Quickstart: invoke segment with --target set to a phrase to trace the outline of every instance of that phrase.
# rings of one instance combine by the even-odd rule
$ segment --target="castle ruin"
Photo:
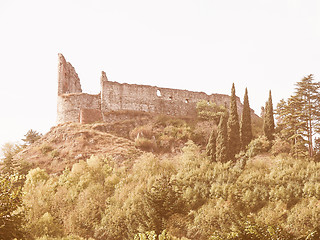
[[[59,61],[58,66],[58,89],[57,112],[57,123],[73,122],[90,123],[100,121],[107,121],[105,114],[116,111],[136,111],[175,116],[196,116],[196,104],[201,100],[212,101],[219,105],[229,106],[230,99],[229,95],[217,94],[208,95],[203,92],[195,92],[183,90],[164,88],[153,86],[131,84],[112,82],[107,79],[105,72],[102,72],[100,82],[102,91],[98,94],[92,94],[82,93],[80,80],[73,66],[67,62],[62,54],[58,54]],[[241,112],[243,106],[237,97],[238,112]]]

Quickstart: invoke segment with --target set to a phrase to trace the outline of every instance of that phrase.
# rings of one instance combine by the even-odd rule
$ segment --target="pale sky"
[[[281,98],[288,98],[293,92],[295,83],[312,72],[320,82],[320,0],[141,0],[89,0],[85,1],[51,0],[27,0],[0,0],[0,131],[0,144],[20,140],[30,128],[45,134],[56,123],[57,73],[57,55],[60,51],[74,67],[79,75],[84,92],[96,93],[100,91],[100,75],[102,70],[106,72],[108,79],[112,81],[159,86],[211,93],[229,94],[233,81],[236,86],[236,94],[243,100],[244,89],[248,87],[250,105],[258,115],[268,96],[268,90],[272,89],[274,108]]]

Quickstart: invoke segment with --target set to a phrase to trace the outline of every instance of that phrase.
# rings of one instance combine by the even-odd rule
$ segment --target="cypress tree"
[[[227,122],[225,114],[220,117],[220,121],[218,126],[216,142],[216,160],[220,162],[227,162],[228,160],[228,145],[227,126]]]
[[[232,160],[234,160],[236,154],[239,153],[240,149],[240,132],[239,119],[237,109],[236,97],[235,92],[235,87],[233,82],[231,93],[230,104],[230,111],[228,121],[228,132],[229,158]]]
[[[214,130],[212,130],[208,143],[206,147],[206,153],[209,158],[211,161],[215,161],[216,159],[216,135]]]
[[[240,129],[241,147],[244,150],[251,141],[252,139],[252,133],[251,114],[251,110],[249,105],[248,92],[246,87],[245,92],[243,106],[242,116],[241,121]]]
[[[265,109],[264,122],[263,126],[264,134],[267,138],[270,141],[274,140],[274,126],[275,128],[274,122],[273,107],[271,91],[270,89],[269,94],[269,98],[267,102],[266,103]]]

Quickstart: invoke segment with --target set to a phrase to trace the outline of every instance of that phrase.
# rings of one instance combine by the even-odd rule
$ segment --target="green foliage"
[[[55,149],[51,151],[50,154],[51,158],[57,158],[59,155],[59,151],[56,149]]]
[[[40,150],[42,154],[47,154],[52,151],[54,150],[53,147],[46,143],[44,143],[40,146]]]
[[[145,192],[145,200],[146,208],[148,212],[152,213],[153,217],[152,216],[153,224],[153,228],[158,235],[165,227],[165,223],[171,215],[175,213],[179,213],[183,212],[184,208],[184,202],[181,197],[181,192],[177,188],[177,184],[166,175],[162,175],[157,178],[151,187],[149,191]]]
[[[42,137],[42,134],[37,132],[37,131],[30,129],[25,135],[24,134],[25,138],[21,140],[25,142],[25,146],[30,145],[37,141],[38,140]]]
[[[226,114],[227,110],[225,106],[221,105],[219,106],[215,103],[211,101],[202,100],[197,103],[196,108],[200,119],[205,120],[215,121],[216,124],[218,124],[222,115]]]
[[[276,136],[275,140],[274,140],[272,145],[271,152],[274,155],[285,154],[289,154],[291,150],[291,148],[290,144],[286,141],[282,139],[278,136]]]
[[[150,231],[143,233],[139,233],[134,236],[134,240],[173,240],[177,238],[173,238],[167,234],[166,230],[163,230],[161,234],[158,235],[154,232],[156,231]]]
[[[275,123],[274,125],[273,107],[271,91],[270,89],[269,93],[269,97],[265,107],[264,122],[263,128],[264,130],[264,134],[267,138],[270,141],[274,140],[274,133]]]
[[[35,239],[38,240],[85,240],[85,239],[74,235],[70,235],[66,237],[57,237],[43,236],[39,238]],[[95,240],[91,238],[90,238],[87,240]]]
[[[300,113],[301,113],[300,121],[305,123],[305,127],[303,130],[303,134],[306,138],[308,142],[309,152],[309,156],[312,157],[313,155],[313,140],[314,132],[319,132],[320,116],[319,103],[319,99],[320,87],[319,82],[315,82],[312,74],[308,75],[310,76],[305,77],[300,81],[296,83],[296,91],[295,95],[299,100]]]
[[[4,173],[11,174],[13,174],[19,166],[17,165],[20,163],[15,162],[13,159],[14,156],[22,150],[22,146],[18,144],[9,143],[5,143],[2,147],[1,149],[4,156],[4,157],[2,160],[2,170],[0,170]]]
[[[24,177],[17,174],[9,175],[0,174],[0,239],[8,239],[21,238],[25,235],[22,229],[23,219],[23,213],[18,209],[21,205],[21,199],[22,195],[21,186],[19,186],[19,181]]]
[[[193,128],[185,121],[181,119],[176,119],[164,116],[160,116],[154,124],[150,125],[150,124],[138,127],[132,130],[130,134],[130,137],[135,140],[135,145],[140,148],[146,151],[159,152],[174,152],[176,148],[180,147],[186,142],[190,139],[193,139],[198,137]]]
[[[254,240],[286,240],[291,239],[294,237],[292,235],[281,228],[282,227],[276,226],[263,226],[256,223],[252,222],[248,220],[246,221],[239,222],[237,226],[236,225],[236,230],[226,233],[223,234],[219,233],[215,233],[212,237],[211,235],[210,240],[249,240],[247,239]]]
[[[150,139],[143,137],[137,137],[135,140],[135,146],[140,148],[145,151],[156,151],[157,149],[157,145],[155,139]]]
[[[233,82],[231,93],[230,104],[230,108],[228,120],[228,148],[228,155],[230,160],[234,160],[235,159],[235,155],[239,153],[240,151],[240,144],[241,146],[240,137],[240,132],[239,119],[237,110],[237,106],[234,83]]]
[[[85,238],[94,237],[95,226],[100,222],[105,206],[106,199],[113,194],[115,187],[119,180],[115,174],[112,174],[112,169],[109,165],[107,159],[102,157],[92,157],[85,162],[81,161],[73,165],[72,171],[66,169],[60,177],[49,176],[44,170],[38,169],[31,170],[27,176],[26,182],[22,192],[24,192],[23,199],[24,206],[26,213],[26,223],[25,227],[32,237],[40,237],[44,236],[53,237],[61,237],[64,233],[73,234]]]
[[[311,158],[314,154],[313,151],[314,151],[313,147],[314,137],[316,133],[319,133],[320,115],[319,104],[319,99],[320,87],[319,82],[314,82],[313,75],[311,74],[300,81],[296,83],[296,91],[294,95],[290,97],[287,101],[281,100],[277,107],[277,111],[279,126],[281,133],[292,145],[299,146],[304,145],[308,146],[308,154]],[[293,151],[297,156],[298,158],[299,152]]]
[[[221,116],[219,125],[218,126],[217,136],[216,143],[216,160],[220,162],[225,162],[229,160],[228,149],[229,149],[228,140],[227,124],[226,120],[226,116]]]
[[[241,120],[240,129],[240,135],[241,145],[241,149],[245,150],[248,144],[251,142],[252,138],[252,133],[251,114],[251,110],[249,105],[248,92],[246,87],[245,91],[243,108]]]
[[[44,170],[34,169],[29,172],[23,190],[22,209],[25,213],[24,229],[30,234],[27,239],[86,239],[90,238],[98,240],[109,239],[121,240],[126,239],[212,239],[296,239],[300,236],[317,239],[320,216],[319,202],[320,198],[320,164],[307,160],[294,160],[290,155],[279,155],[275,157],[270,154],[256,155],[271,147],[265,136],[252,141],[249,145],[247,154],[252,157],[244,165],[240,161],[216,162],[210,161],[203,148],[190,141],[186,142],[180,153],[161,155],[146,153],[133,160],[132,165],[126,166],[110,158],[94,156],[87,160],[74,164],[71,170],[66,169],[61,175],[48,175]]]
[[[265,136],[261,136],[255,139],[250,142],[247,148],[246,155],[250,158],[251,158],[260,154],[268,152],[271,146],[271,144]]]
[[[206,147],[206,153],[208,157],[209,157],[211,161],[216,161],[216,134],[214,130],[212,130],[208,143]]]

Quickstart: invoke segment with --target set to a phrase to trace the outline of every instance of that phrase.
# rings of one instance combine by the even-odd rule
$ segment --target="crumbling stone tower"
[[[207,95],[206,93],[175,89],[161,88],[154,86],[141,85],[112,82],[108,80],[105,72],[102,72],[100,81],[101,87],[101,92],[95,95],[91,94],[83,93],[81,87],[80,80],[73,66],[67,62],[62,54],[58,54],[58,89],[57,112],[57,123],[74,122],[89,123],[99,121],[107,121],[106,114],[115,111],[139,111],[157,114],[162,114],[174,116],[192,116],[196,115],[196,105],[199,100],[213,101],[219,105],[229,106],[230,98],[228,95],[218,94]],[[239,98],[237,98],[238,104],[238,111],[242,112],[242,105]]]

